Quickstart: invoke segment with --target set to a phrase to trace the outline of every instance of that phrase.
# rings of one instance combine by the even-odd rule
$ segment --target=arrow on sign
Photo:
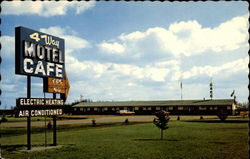
[[[69,81],[67,77],[66,70],[65,72],[65,77],[64,75],[65,85],[65,93],[63,94],[61,94],[61,98],[65,100],[63,101],[66,101],[69,91],[70,87]]]

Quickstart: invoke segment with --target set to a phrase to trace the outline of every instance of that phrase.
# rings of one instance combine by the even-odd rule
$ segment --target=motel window
[[[119,110],[119,107],[116,107],[116,110]]]
[[[173,110],[173,107],[169,107],[169,110]]]
[[[74,111],[77,111],[77,108],[74,108]]]
[[[83,108],[80,108],[80,111],[83,111]]]
[[[183,110],[183,106],[179,106],[178,109],[179,110]]]
[[[94,111],[97,111],[97,108],[94,108]]]
[[[227,106],[227,110],[231,110],[231,106]]]
[[[135,107],[135,110],[139,110],[139,107]]]
[[[115,108],[113,106],[112,110],[115,111]]]
[[[87,108],[87,111],[90,111],[90,108]]]
[[[160,107],[156,107],[156,110],[160,110]]]
[[[103,109],[106,111],[108,111],[108,108],[106,107]]]
[[[151,110],[151,107],[148,107],[148,110]]]
[[[200,105],[199,110],[206,110],[206,106],[201,106]]]
[[[216,107],[215,105],[214,110],[217,110],[217,106]]]
[[[127,110],[127,107],[124,107],[124,110]]]
[[[147,110],[147,107],[143,107],[143,110]]]

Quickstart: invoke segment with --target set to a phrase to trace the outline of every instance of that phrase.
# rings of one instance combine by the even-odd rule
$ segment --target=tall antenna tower
[[[212,79],[209,85],[210,87],[210,97],[212,101],[213,95],[213,86]]]
[[[181,101],[183,97],[182,92],[182,82],[180,83],[181,93]]]

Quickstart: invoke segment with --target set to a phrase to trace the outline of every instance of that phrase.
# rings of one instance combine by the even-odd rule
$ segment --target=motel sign
[[[15,44],[16,50],[15,54],[16,74],[25,75],[35,76],[40,77],[50,77],[63,78],[65,72],[64,39],[59,38],[55,36],[50,35],[36,31],[23,27],[17,27],[16,29]]]

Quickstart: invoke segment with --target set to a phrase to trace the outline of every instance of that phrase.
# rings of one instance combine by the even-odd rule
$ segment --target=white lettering
[[[23,115],[22,111],[19,111],[19,117],[22,117]]]
[[[37,47],[37,56],[40,60],[44,59],[45,55],[45,50],[43,46],[38,44]]]
[[[35,44],[27,41],[24,41],[25,44],[24,51],[26,57],[35,57]]]
[[[52,51],[53,55],[52,53],[52,61],[55,62],[59,62],[59,56],[58,58],[59,54],[58,50],[59,52],[59,50],[55,48],[53,48]]]
[[[24,68],[23,68],[26,73],[33,73],[33,70],[32,66],[34,63],[32,59],[25,58],[24,61]],[[29,64],[29,65],[28,66],[28,64]]]
[[[63,55],[62,57],[62,52],[63,51],[59,50],[59,63],[63,63],[62,64],[64,63]]]
[[[55,70],[56,74],[56,77],[63,77],[62,72],[62,68],[64,67],[60,64],[56,64]]]
[[[48,61],[52,60],[51,59],[51,54],[52,48],[47,46],[45,46],[46,52],[46,56]]]
[[[36,74],[42,73],[42,75],[46,75],[42,61],[38,61],[36,68],[35,73]]]
[[[47,75],[50,76],[50,73],[55,71],[54,70],[54,69],[55,64],[53,63],[48,62],[47,65]],[[51,68],[52,66],[53,68]]]

